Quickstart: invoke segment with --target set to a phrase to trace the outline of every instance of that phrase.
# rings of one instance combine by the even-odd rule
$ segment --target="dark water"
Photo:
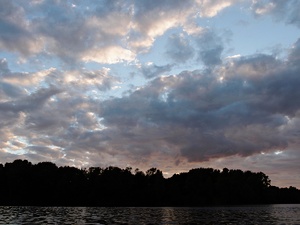
[[[197,224],[300,224],[300,205],[266,205],[264,206],[252,206],[230,207],[210,207],[188,208],[180,208],[164,207],[158,208],[136,207],[122,207],[118,208],[104,207],[14,207],[0,206],[0,224],[132,224],[136,225],[151,224],[184,224],[188,225]]]

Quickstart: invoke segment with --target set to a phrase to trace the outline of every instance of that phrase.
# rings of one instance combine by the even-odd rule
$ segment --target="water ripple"
[[[0,224],[29,224],[51,224],[55,225],[62,224],[79,225],[83,224],[94,225],[129,225],[133,224],[148,225],[161,225],[159,224],[176,225],[211,224],[272,224],[300,224],[300,205],[268,205],[264,206],[252,206],[230,207],[210,207],[188,208],[159,207],[155,208],[147,207],[60,207],[27,207],[5,206],[0,206]]]

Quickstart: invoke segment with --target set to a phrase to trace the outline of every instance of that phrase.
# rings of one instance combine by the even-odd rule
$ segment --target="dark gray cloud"
[[[10,69],[9,71],[8,66],[6,59],[0,59],[0,75],[2,76],[6,74],[6,73],[10,73]]]
[[[20,78],[21,80],[26,77],[28,77],[28,74],[24,73],[15,73],[11,72],[8,66],[6,59],[0,59],[0,80],[1,78],[0,85],[0,100],[3,101],[8,100],[12,100],[26,95],[26,92],[24,88],[10,81],[16,78]]]
[[[156,65],[153,63],[147,63],[145,64],[140,66],[139,69],[142,74],[144,77],[149,79],[152,78],[162,75],[165,75],[163,74],[172,70],[173,65],[169,64],[161,66]]]
[[[0,82],[0,99],[5,99],[5,97],[10,97],[14,98],[19,97],[23,95],[24,95],[24,90],[23,90],[20,88],[15,86],[8,83],[2,82]]]
[[[298,39],[294,44],[290,50],[289,58],[289,62],[288,60],[290,66],[293,67],[299,67],[300,65],[299,66],[300,54],[300,39]]]
[[[255,55],[234,60],[223,67],[212,72],[194,71],[187,71],[175,76],[161,77],[154,80],[148,85],[126,97],[104,101],[102,105],[100,114],[107,129],[102,132],[118,137],[110,139],[109,143],[121,151],[131,151],[125,143],[130,142],[130,148],[134,149],[141,154],[152,154],[157,149],[145,150],[142,144],[147,139],[153,146],[162,145],[169,149],[179,150],[181,155],[191,161],[204,161],[209,159],[234,155],[247,156],[265,151],[273,151],[277,149],[284,149],[296,142],[300,145],[294,136],[289,135],[290,132],[298,133],[299,129],[290,124],[299,119],[299,106],[300,92],[298,87],[300,83],[299,67],[290,66],[292,61],[280,61],[269,55]],[[296,46],[290,54],[295,60],[299,50]]]
[[[31,31],[30,23],[27,20],[23,8],[14,1],[9,1],[1,0],[0,3],[0,35],[0,49],[20,53],[25,56],[38,52],[40,49],[40,42]]]
[[[153,24],[157,24],[158,22],[165,21],[169,19],[173,19],[175,23],[180,23],[180,21],[177,21],[179,16],[189,14],[191,10],[191,7],[195,6],[195,2],[190,0],[185,1],[175,0],[174,1],[170,0],[163,0],[159,2],[153,2],[145,0],[140,1],[135,1],[134,5],[136,12],[134,16],[137,22],[138,20],[139,30],[146,32],[150,32],[153,28]],[[149,20],[149,16],[153,17]],[[157,15],[154,18],[153,15]],[[183,20],[186,18],[182,18]]]
[[[168,41],[165,54],[166,54],[168,58],[172,59],[174,62],[179,63],[184,63],[188,60],[192,58],[194,56],[195,52],[194,48],[192,47],[190,42],[188,38],[185,37],[181,34],[177,35],[173,34],[168,39]]]
[[[36,146],[32,145],[27,147],[26,150],[30,152],[29,154],[33,155],[37,155],[41,158],[37,161],[43,161],[51,159],[55,159],[61,157],[62,157],[62,152],[57,149],[53,149],[48,147],[42,146]]]
[[[198,47],[199,47],[198,58],[203,61],[204,64],[209,67],[218,65],[222,63],[221,56],[222,53],[224,49],[222,39],[215,32],[205,29],[202,33],[196,40]]]
[[[17,100],[13,101],[4,102],[0,103],[0,111],[10,111],[14,112],[27,111],[35,110],[36,108],[40,107],[52,96],[61,92],[61,90],[57,89],[54,87],[46,89],[41,89],[34,93],[28,96],[26,96]]]

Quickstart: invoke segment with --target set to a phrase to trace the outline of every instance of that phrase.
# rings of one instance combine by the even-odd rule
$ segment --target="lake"
[[[157,224],[184,224],[188,225],[197,224],[300,224],[300,204],[291,204],[289,205],[274,205],[252,206],[216,207],[152,207],[64,207],[30,207],[0,206],[0,224],[73,224],[125,224],[144,225]]]

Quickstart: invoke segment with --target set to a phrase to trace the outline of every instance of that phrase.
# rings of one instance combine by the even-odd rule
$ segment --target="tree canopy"
[[[134,171],[129,167],[123,169],[111,166],[106,168],[92,167],[85,169],[81,169],[67,166],[59,167],[51,162],[41,162],[37,164],[33,164],[25,160],[15,160],[16,161],[4,165],[0,164],[0,190],[2,194],[0,197],[0,205],[34,205],[57,206],[193,206],[216,205],[251,204],[299,203],[300,203],[300,191],[294,187],[286,188],[279,188],[271,185],[271,182],[267,175],[261,172],[244,171],[224,168],[222,171],[210,168],[196,168],[184,173],[176,174],[169,178],[164,178],[162,171],[156,168],[151,168],[145,172],[135,169]]]

